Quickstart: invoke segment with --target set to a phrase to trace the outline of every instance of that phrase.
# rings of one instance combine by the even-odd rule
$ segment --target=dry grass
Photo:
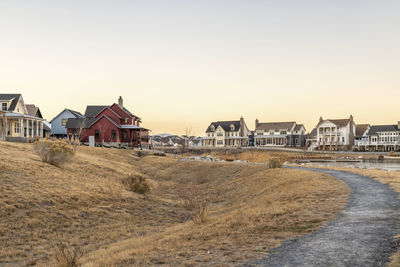
[[[129,150],[81,147],[71,161],[60,168],[44,163],[34,154],[32,144],[0,143],[0,265],[55,265],[54,240],[61,234],[66,237],[73,246],[81,248],[85,252],[80,261],[85,266],[114,265],[118,266],[135,265],[151,265],[164,264],[172,266],[181,265],[236,265],[263,257],[270,248],[278,246],[285,239],[313,231],[335,216],[338,211],[344,207],[349,191],[345,184],[327,175],[303,171],[280,169],[269,169],[265,166],[230,164],[217,164],[198,162],[184,162],[168,157],[155,157],[151,156],[140,158],[133,156]],[[189,219],[183,200],[178,193],[182,186],[194,182],[220,193],[207,205],[208,215],[205,223],[195,224]],[[128,174],[135,174],[147,176],[151,189],[147,197],[126,190],[120,179]]]

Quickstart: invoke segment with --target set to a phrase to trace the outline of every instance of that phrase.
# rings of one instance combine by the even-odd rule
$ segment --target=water
[[[307,165],[321,166],[334,167],[345,167],[363,169],[377,169],[391,171],[399,171],[400,173],[400,161],[394,161],[396,160],[391,161],[385,160],[387,161],[379,161],[367,160],[369,161],[357,162],[323,162],[307,163]]]

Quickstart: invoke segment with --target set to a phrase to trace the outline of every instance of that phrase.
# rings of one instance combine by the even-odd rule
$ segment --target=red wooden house
[[[94,136],[95,145],[101,145],[119,147],[146,147],[148,143],[149,130],[140,126],[141,119],[130,112],[123,106],[122,98],[120,96],[118,103],[110,106],[87,106],[84,118],[75,119],[68,119],[66,126],[68,135],[69,138],[78,139],[83,143],[89,143],[89,137]]]

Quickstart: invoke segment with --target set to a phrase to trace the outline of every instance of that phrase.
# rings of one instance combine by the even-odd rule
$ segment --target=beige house
[[[0,114],[0,140],[15,141],[26,142],[35,138],[43,136],[43,123],[44,119],[28,113],[27,105],[25,103],[21,94],[0,94],[0,109],[3,114]],[[28,105],[31,112],[32,105]]]
[[[237,121],[222,121],[212,122],[206,131],[206,135],[203,139],[203,147],[243,147],[249,145],[249,130],[247,126],[244,121],[243,116]]]

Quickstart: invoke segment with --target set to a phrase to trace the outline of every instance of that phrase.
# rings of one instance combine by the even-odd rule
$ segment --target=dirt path
[[[267,258],[248,266],[355,266],[386,266],[390,260],[390,256],[397,250],[399,245],[395,242],[394,237],[398,232],[400,213],[400,202],[397,198],[398,194],[385,185],[373,180],[359,175],[346,172],[316,169],[311,170],[327,173],[347,183],[352,191],[346,209],[335,219],[319,230],[308,235],[287,241],[269,253]]]

